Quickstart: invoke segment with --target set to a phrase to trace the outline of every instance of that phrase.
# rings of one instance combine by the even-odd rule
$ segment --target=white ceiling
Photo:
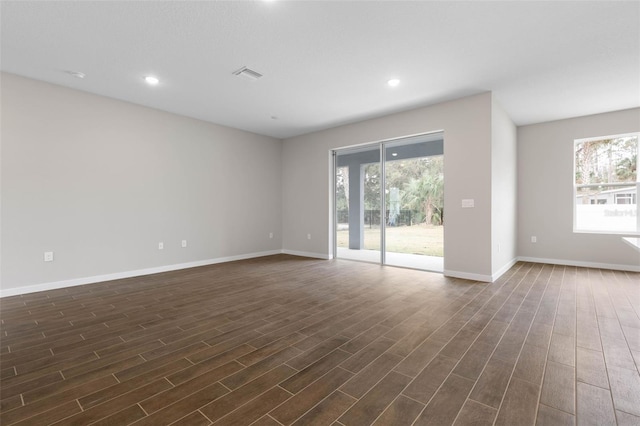
[[[490,90],[518,125],[640,106],[640,2],[524,2],[347,1],[119,2],[1,2],[1,70],[249,131],[284,138]],[[231,74],[243,65],[265,75],[260,80],[250,81]],[[151,73],[162,80],[156,88],[146,85],[142,78]],[[400,78],[401,84],[394,89],[386,85],[389,78]],[[85,72],[85,79],[75,78],[65,70]]]

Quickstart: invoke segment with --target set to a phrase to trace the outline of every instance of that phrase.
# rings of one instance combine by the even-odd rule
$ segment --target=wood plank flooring
[[[346,425],[640,425],[640,274],[520,262],[493,284],[452,279],[436,274],[340,260],[327,261],[280,255],[0,299],[0,424],[5,425]]]

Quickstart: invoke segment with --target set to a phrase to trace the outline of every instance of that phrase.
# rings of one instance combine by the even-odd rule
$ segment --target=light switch
[[[474,208],[474,199],[462,199],[462,205],[461,203],[462,208]]]

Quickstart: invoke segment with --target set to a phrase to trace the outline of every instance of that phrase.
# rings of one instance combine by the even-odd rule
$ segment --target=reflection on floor
[[[442,273],[444,269],[443,264],[443,257],[430,256],[410,254],[386,252],[386,263],[389,265],[418,269]],[[341,259],[355,260],[378,263],[380,262],[380,251],[372,250],[357,250],[337,247],[337,257]]]

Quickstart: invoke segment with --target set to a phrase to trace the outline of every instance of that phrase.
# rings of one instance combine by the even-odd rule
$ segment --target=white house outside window
[[[615,194],[615,204],[636,204],[636,194],[634,193],[625,193],[621,194]]]
[[[639,133],[575,140],[574,155],[574,232],[610,233],[636,235],[640,234],[640,216],[638,215],[637,200],[640,189],[640,179],[638,174],[639,156]]]

